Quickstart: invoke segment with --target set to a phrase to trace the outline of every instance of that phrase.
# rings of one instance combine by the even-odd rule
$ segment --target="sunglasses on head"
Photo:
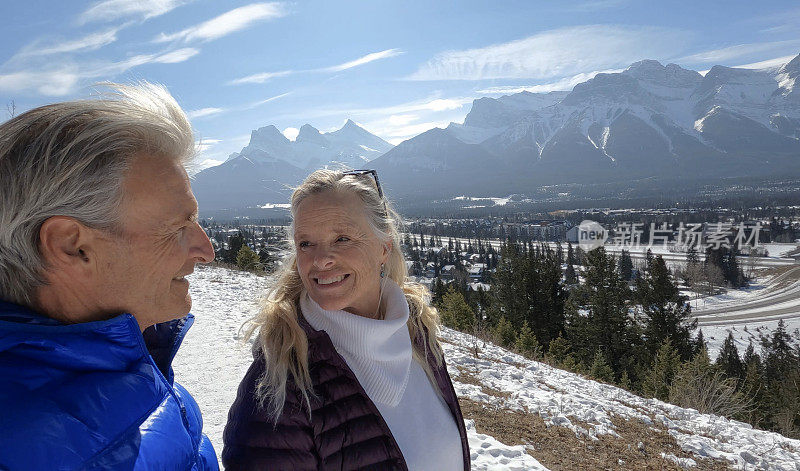
[[[383,194],[382,190],[376,170],[372,169],[362,169],[358,170],[353,170],[342,172],[346,176],[357,176],[368,175],[372,176],[375,182],[376,188],[378,192],[380,198],[383,199]]]
[[[343,172],[343,175],[348,176],[357,176],[369,175],[374,179],[376,188],[379,196],[383,202],[384,210],[385,215],[387,212],[386,204],[378,176],[376,170],[372,169],[360,169],[358,170],[352,170]]]

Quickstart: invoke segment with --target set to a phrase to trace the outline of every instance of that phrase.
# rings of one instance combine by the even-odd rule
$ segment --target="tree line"
[[[770,336],[763,336],[740,356],[732,336],[728,337],[715,361],[709,357],[706,341],[692,316],[688,300],[679,290],[677,277],[672,274],[661,257],[649,254],[640,266],[634,267],[629,255],[624,252],[617,259],[601,248],[586,252],[568,245],[566,252],[543,245],[507,241],[501,248],[496,271],[491,274],[489,292],[466,290],[456,282],[434,290],[434,300],[444,325],[491,340],[531,358],[621,387],[647,397],[653,397],[687,407],[744,421],[761,428],[778,431],[790,437],[800,437],[800,334],[787,332],[783,322]],[[705,261],[693,260],[686,264],[706,271],[719,270],[726,273],[717,283],[731,287],[741,286],[746,280],[732,253],[723,251],[706,253]]]

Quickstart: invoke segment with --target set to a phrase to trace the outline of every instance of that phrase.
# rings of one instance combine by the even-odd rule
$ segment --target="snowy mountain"
[[[800,55],[782,67],[753,70],[714,66],[705,76],[674,64],[663,65],[653,60],[639,61],[620,73],[600,74],[569,91],[538,94],[524,92],[495,99],[476,99],[463,125],[451,124],[448,128],[429,131],[402,143],[375,161],[373,166],[388,173],[386,183],[397,197],[416,195],[420,185],[427,188],[441,181],[439,197],[457,194],[475,194],[476,188],[487,188],[485,168],[492,168],[493,183],[487,196],[529,191],[537,186],[558,183],[612,182],[653,177],[672,177],[715,180],[721,177],[800,175],[800,97],[794,88],[800,69]],[[473,146],[457,163],[452,155],[466,144]],[[452,179],[431,173],[457,167]]]
[[[365,130],[349,119],[342,128],[325,134],[308,124],[302,126],[295,141],[290,141],[273,124],[252,131],[250,141],[240,152],[232,154],[223,164],[199,172],[193,179],[192,187],[201,208],[207,210],[250,207],[270,203],[287,203],[291,189],[313,170],[324,167],[341,168],[362,168],[367,163],[392,148],[391,144]]]
[[[464,413],[474,470],[603,469],[727,469],[796,470],[800,459],[800,441],[753,428],[748,424],[638,396],[614,386],[594,381],[521,356],[468,335],[444,328],[440,335],[448,367]],[[257,313],[259,296],[266,292],[275,279],[217,267],[200,266],[189,276],[195,321],[174,361],[176,379],[195,397],[203,414],[204,428],[219,456],[223,446],[222,436],[229,408],[234,401],[239,383],[252,362],[250,345],[241,343],[241,325]]]

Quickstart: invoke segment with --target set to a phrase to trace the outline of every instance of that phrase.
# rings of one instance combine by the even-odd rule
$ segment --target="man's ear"
[[[75,276],[81,276],[94,265],[92,245],[93,236],[91,230],[73,218],[64,216],[54,216],[47,219],[42,225],[39,231],[39,249],[47,266],[59,270],[64,270]]]

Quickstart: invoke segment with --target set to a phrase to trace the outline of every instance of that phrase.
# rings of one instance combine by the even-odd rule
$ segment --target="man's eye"
[[[337,242],[345,242],[350,241],[350,238],[345,236],[340,236],[337,240]]]
[[[298,244],[298,247],[303,248],[310,246],[308,245],[310,244],[306,241],[302,241]]]

